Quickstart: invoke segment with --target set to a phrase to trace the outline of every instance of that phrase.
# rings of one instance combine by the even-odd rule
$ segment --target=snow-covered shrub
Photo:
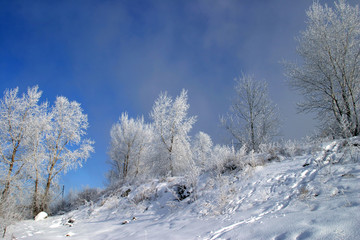
[[[193,154],[195,161],[196,165],[199,166],[200,169],[205,171],[209,169],[210,166],[211,168],[210,160],[211,162],[211,156],[212,148],[213,144],[211,138],[208,134],[201,132],[199,132],[195,137],[193,141],[192,150],[193,150]]]
[[[347,161],[358,162],[360,158],[360,137],[354,137],[342,140],[337,140],[336,143],[336,148],[332,151],[336,151],[339,154],[343,154],[340,156],[338,156],[338,161],[342,161],[343,162]]]
[[[259,148],[259,153],[263,155],[263,163],[266,161],[279,160],[279,156],[281,153],[281,147],[279,143],[277,142],[269,142],[271,143],[261,144]]]
[[[293,157],[296,155],[298,155],[298,150],[300,149],[296,146],[300,145],[294,140],[295,141],[290,140],[286,140],[288,141],[285,141],[284,146],[284,150],[285,152],[288,156]]]
[[[201,198],[196,202],[199,213],[204,216],[211,215],[218,215],[227,213],[229,204],[230,204],[234,197],[235,192],[236,192],[231,180],[230,181],[231,176],[227,175],[222,175],[218,174],[215,178],[209,178],[206,182],[204,187],[203,185],[202,191]]]
[[[216,145],[213,150],[211,158],[213,167],[212,168],[216,170],[216,172],[223,174],[224,173],[230,171],[236,170],[240,170],[243,168],[244,164],[242,161],[243,156],[244,152],[243,150],[236,151],[234,147],[230,147],[225,145]]]
[[[351,159],[355,162],[359,162],[360,160],[360,143],[355,143],[357,144],[352,144],[349,148],[348,153],[350,157],[350,159]]]
[[[81,191],[79,192],[73,201],[76,204],[83,205],[89,202],[94,202],[98,200],[99,196],[100,190],[96,188],[92,188],[86,187]]]
[[[284,140],[277,142],[273,142],[265,144],[260,145],[260,150],[259,152],[263,154],[267,154],[266,161],[279,160],[280,160],[285,157],[293,157],[311,153],[312,149],[313,147],[314,149],[314,144],[312,140],[309,138],[304,139],[299,141],[297,140],[288,140],[284,141]]]
[[[51,209],[51,213],[54,214],[59,214],[77,209],[81,206],[98,201],[101,196],[101,195],[105,193],[96,188],[91,188],[87,187],[82,190],[78,192],[70,191],[66,198],[61,200],[53,205]]]
[[[134,204],[138,204],[146,200],[150,200],[156,198],[157,194],[157,190],[156,185],[157,181],[146,184],[144,184],[139,186],[131,192],[130,193],[128,197]]]

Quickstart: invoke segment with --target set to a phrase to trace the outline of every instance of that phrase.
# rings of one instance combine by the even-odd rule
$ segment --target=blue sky
[[[43,92],[43,100],[53,102],[56,96],[62,95],[81,103],[85,113],[87,112],[90,126],[87,136],[96,141],[95,152],[82,169],[68,173],[62,180],[66,188],[78,189],[83,186],[102,187],[105,174],[108,168],[106,164],[110,128],[118,119],[122,112],[127,111],[132,118],[142,114],[147,120],[153,103],[161,91],[168,91],[170,95],[177,96],[183,88],[188,90],[190,114],[198,116],[198,121],[195,125],[192,133],[203,131],[211,135],[215,143],[223,143],[228,140],[223,131],[219,126],[219,117],[227,112],[233,92],[234,79],[243,73],[252,74],[258,79],[267,81],[269,85],[270,97],[279,106],[283,122],[282,133],[284,138],[300,138],[313,132],[315,124],[310,115],[296,114],[296,102],[301,98],[288,88],[281,60],[296,60],[296,43],[295,38],[305,27],[305,12],[311,4],[311,0],[292,1],[286,0],[245,0],[229,1],[199,0],[109,1],[78,0],[74,1],[4,1],[0,1],[0,91],[18,86],[22,92],[30,86],[38,85]],[[331,5],[332,1],[319,1]]]

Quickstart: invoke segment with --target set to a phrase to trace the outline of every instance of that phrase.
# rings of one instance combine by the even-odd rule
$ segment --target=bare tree
[[[278,134],[278,130],[279,124],[277,107],[269,100],[267,92],[267,84],[264,82],[256,81],[253,76],[247,75],[243,75],[240,79],[235,79],[236,83],[235,86],[236,96],[230,108],[230,112],[226,116],[221,118],[221,123],[230,133],[238,143],[240,146],[247,145],[249,150],[258,151],[260,144],[265,143]]]
[[[299,110],[307,112],[316,112],[322,124],[337,130],[336,134],[345,136],[348,131],[351,136],[358,136],[360,133],[359,113],[360,107],[360,15],[358,5],[354,7],[349,5],[345,0],[339,0],[333,9],[327,5],[323,6],[315,1],[307,12],[307,27],[298,40],[299,44],[297,50],[302,59],[302,64],[286,63],[287,75],[290,79],[290,84],[304,96],[304,101],[299,104]]]

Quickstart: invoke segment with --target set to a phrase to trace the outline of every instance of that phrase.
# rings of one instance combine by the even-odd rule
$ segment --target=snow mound
[[[45,219],[48,218],[48,214],[47,213],[42,211],[43,212],[38,213],[36,217],[35,216],[35,221],[40,221]]]

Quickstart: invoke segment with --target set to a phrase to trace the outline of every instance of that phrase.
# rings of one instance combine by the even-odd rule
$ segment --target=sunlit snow
[[[199,179],[196,199],[188,197],[179,202],[173,188],[185,180],[175,177],[150,181],[137,187],[129,187],[131,190],[128,196],[122,198],[120,194],[128,188],[124,187],[104,197],[95,203],[90,203],[74,211],[58,216],[53,216],[41,221],[26,220],[10,227],[8,233],[17,239],[61,239],[66,237],[70,239],[90,239],[94,240],[115,239],[274,239],[357,239],[360,234],[360,174],[359,155],[345,152],[341,141],[321,145],[315,153],[310,151],[297,157],[286,157],[282,160],[269,162],[264,165],[246,169],[230,171],[214,178],[209,172],[203,173]],[[321,158],[323,164],[318,164],[312,160]],[[68,225],[70,218],[74,222]]]

